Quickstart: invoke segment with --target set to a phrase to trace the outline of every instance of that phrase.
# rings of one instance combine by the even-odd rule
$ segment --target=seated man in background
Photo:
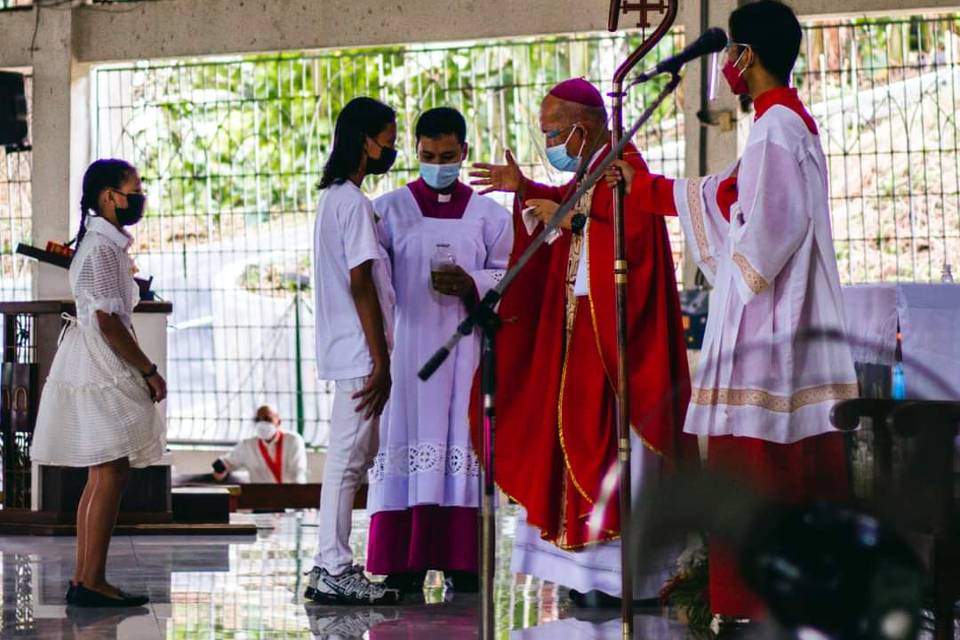
[[[299,434],[281,429],[281,418],[272,407],[265,405],[257,409],[254,421],[256,435],[242,440],[226,455],[213,463],[214,479],[219,482],[224,481],[231,472],[243,469],[249,473],[250,483],[286,483],[305,484],[307,480],[307,460],[304,440]]]

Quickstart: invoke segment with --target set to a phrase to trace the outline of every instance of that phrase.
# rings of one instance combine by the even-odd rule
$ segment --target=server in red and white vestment
[[[628,163],[619,163],[608,179],[623,175],[630,185],[631,196],[647,203],[641,210],[679,216],[693,257],[714,288],[701,361],[695,376],[685,432],[708,437],[708,467],[737,474],[774,498],[789,501],[844,498],[850,489],[842,435],[832,429],[828,414],[836,402],[857,396],[858,388],[851,354],[843,337],[845,321],[831,228],[827,166],[816,124],[789,83],[801,41],[801,27],[790,7],[773,0],[760,0],[737,9],[730,17],[730,38],[724,75],[734,93],[752,96],[756,116],[742,157],[721,174],[688,180],[674,180],[633,170]],[[734,556],[715,543],[710,550],[710,599],[714,614],[751,618],[761,605],[741,581]]]

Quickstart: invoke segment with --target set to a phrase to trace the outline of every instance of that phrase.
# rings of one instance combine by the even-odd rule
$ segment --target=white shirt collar
[[[116,245],[125,250],[129,248],[133,242],[133,237],[123,229],[119,229],[109,222],[101,217],[97,216],[88,216],[86,224],[88,229],[105,237]]]

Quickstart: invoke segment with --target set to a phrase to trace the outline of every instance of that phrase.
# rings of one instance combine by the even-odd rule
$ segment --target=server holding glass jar
[[[419,591],[427,570],[442,570],[456,590],[476,590],[477,554],[478,461],[469,441],[469,392],[479,361],[479,338],[463,340],[432,378],[424,383],[417,378],[417,370],[466,316],[468,303],[496,285],[506,267],[513,240],[511,215],[493,199],[479,195],[459,180],[460,168],[468,153],[465,118],[453,108],[437,108],[423,113],[415,128],[421,178],[375,201],[382,241],[390,257],[396,299],[395,344],[392,361],[393,392],[381,420],[379,451],[371,471],[367,507],[372,516],[367,561],[368,572],[389,576],[387,585],[406,591]]]

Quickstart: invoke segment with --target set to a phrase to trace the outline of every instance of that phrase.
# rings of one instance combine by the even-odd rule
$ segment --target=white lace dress
[[[127,252],[133,238],[103,219],[90,217],[88,221],[88,232],[80,244],[70,269],[70,282],[77,308],[77,318],[65,318],[66,325],[41,397],[31,454],[34,462],[50,465],[81,467],[96,465],[127,457],[132,467],[145,467],[160,460],[166,446],[163,422],[158,408],[152,401],[148,387],[140,372],[117,355],[103,337],[96,319],[96,311],[116,314],[131,330],[133,310],[139,298],[137,286],[133,279],[134,265]]]

